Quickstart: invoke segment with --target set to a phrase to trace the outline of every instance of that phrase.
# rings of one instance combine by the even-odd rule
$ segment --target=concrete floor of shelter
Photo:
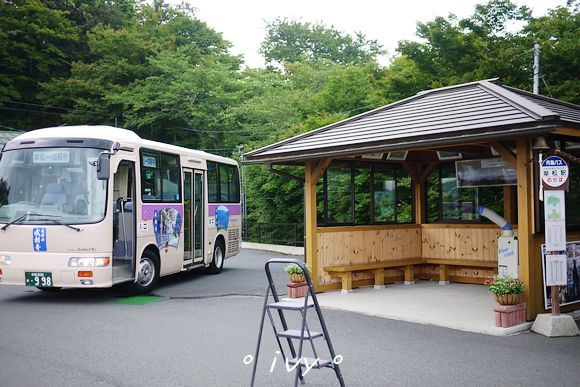
[[[383,289],[375,289],[371,287],[355,288],[351,294],[344,294],[339,291],[322,293],[317,294],[319,304],[324,308],[350,311],[373,316],[416,323],[433,325],[465,331],[498,336],[510,335],[529,330],[533,322],[526,323],[510,328],[499,328],[495,326],[495,320],[493,308],[495,302],[485,286],[453,283],[446,285],[440,285],[434,281],[418,281],[413,285],[405,285],[401,283],[389,284]]]

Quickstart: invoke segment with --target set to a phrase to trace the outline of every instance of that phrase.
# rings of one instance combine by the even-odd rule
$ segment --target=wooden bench
[[[464,267],[487,268],[497,268],[497,262],[491,261],[484,261],[462,260],[436,259],[428,258],[423,260],[425,264],[439,265],[439,284],[443,285],[449,283],[448,274],[448,267],[451,266]]]
[[[341,278],[343,294],[352,292],[352,274],[356,272],[362,272],[369,273],[374,275],[374,284],[375,288],[383,288],[385,284],[384,281],[384,270],[394,268],[404,268],[404,276],[405,284],[409,284],[414,283],[414,266],[424,264],[439,265],[439,284],[443,285],[449,283],[448,276],[448,266],[486,268],[497,268],[497,262],[491,261],[455,260],[446,259],[420,258],[409,258],[399,260],[362,264],[331,266],[324,268],[331,276]]]
[[[423,258],[411,258],[407,259],[389,261],[363,264],[345,265],[326,267],[323,269],[332,276],[341,278],[342,284],[342,293],[348,293],[352,292],[352,274],[355,272],[366,272],[374,275],[374,284],[375,288],[380,288],[384,287],[384,270],[391,268],[404,268],[405,274],[405,282],[408,283],[414,282],[414,273],[413,266],[424,262]]]

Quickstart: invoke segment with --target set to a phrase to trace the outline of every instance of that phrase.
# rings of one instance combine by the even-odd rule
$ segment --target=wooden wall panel
[[[412,225],[317,228],[317,280],[320,285],[340,282],[328,275],[323,268],[330,266],[377,262],[419,257],[430,258],[497,262],[497,239],[500,234],[499,228],[495,225],[433,224]],[[494,275],[498,272],[492,269],[468,268],[457,268],[449,267],[449,275],[456,277],[482,278]],[[415,267],[416,274],[438,275],[438,267],[424,265]],[[352,281],[371,279],[373,276],[363,273],[355,273]],[[385,277],[393,277],[401,274],[401,269],[385,270]]]
[[[409,225],[404,227],[398,226],[351,227],[340,229],[335,228],[330,232],[326,229],[318,229],[317,240],[317,279],[319,284],[338,283],[338,279],[333,279],[322,269],[326,266],[379,262],[407,258],[414,258],[421,257],[421,230],[419,225]],[[358,280],[372,278],[366,273],[357,273],[353,276],[353,280]],[[384,272],[386,277],[401,274],[396,270],[388,270]]]
[[[427,258],[488,261],[493,262],[497,261],[497,239],[500,234],[499,228],[495,226],[491,227],[476,225],[446,225],[423,225],[422,234],[422,257]]]

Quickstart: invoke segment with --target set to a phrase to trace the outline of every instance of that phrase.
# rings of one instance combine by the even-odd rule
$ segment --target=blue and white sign
[[[47,235],[46,228],[33,228],[33,247],[34,251],[39,252],[47,251],[46,241]]]
[[[552,188],[556,188],[561,187],[565,185],[568,179],[569,175],[569,169],[567,164],[565,160],[558,156],[550,156],[542,161],[541,168],[541,178],[544,184]]]
[[[230,213],[228,208],[225,206],[218,206],[215,213],[215,222],[218,230],[223,229],[223,230],[227,230],[228,229]]]

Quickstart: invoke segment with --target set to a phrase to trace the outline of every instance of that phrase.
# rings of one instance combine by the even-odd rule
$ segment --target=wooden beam
[[[513,225],[514,219],[514,205],[513,200],[514,194],[513,196],[512,186],[503,186],[503,216],[509,223]]]
[[[439,161],[434,161],[428,163],[425,167],[421,167],[418,165],[412,168],[416,171],[414,179],[412,176],[414,191],[414,200],[415,224],[422,224],[426,222],[425,207],[426,209],[424,192],[425,188],[425,182],[428,177],[439,164]]]
[[[320,160],[314,167],[313,171],[312,172],[312,178],[314,182],[314,184],[321,178],[328,167],[331,163],[332,162],[332,158],[328,158],[326,159]]]
[[[556,134],[574,137],[580,137],[580,129],[568,128],[560,128],[554,133]]]
[[[414,202],[415,220],[415,224],[421,225],[421,224],[425,223],[425,215],[426,211],[425,210],[426,206],[424,200],[425,199],[424,190],[425,184],[422,182],[415,181],[413,186],[414,188]]]
[[[433,161],[435,162],[430,162],[426,167],[421,173],[419,177],[419,182],[424,183],[433,170],[436,169],[439,164],[439,161]]]
[[[406,172],[408,173],[412,180],[414,182],[418,181],[419,177],[419,165],[415,163],[405,162],[403,162],[402,165]]]
[[[311,276],[315,290],[317,290],[318,284],[318,275],[317,238],[317,214],[316,210],[317,206],[316,197],[316,181],[314,172],[317,165],[316,161],[307,161],[305,165],[305,192],[304,196],[305,220],[305,233],[306,237],[305,256],[306,260],[310,266]]]
[[[515,155],[512,153],[510,149],[498,141],[496,142],[490,142],[489,144],[500,154],[503,159],[511,165],[514,170],[517,169],[517,163]]]
[[[532,245],[533,237],[532,219],[533,193],[533,188],[530,182],[532,171],[532,164],[531,139],[527,138],[517,138],[517,151],[516,155],[517,161],[517,193],[518,215],[519,263],[519,278],[524,283],[527,299],[527,319],[532,320],[540,312],[541,304],[540,290],[537,285],[533,280],[534,270],[541,270],[541,265],[534,265],[534,253]]]

